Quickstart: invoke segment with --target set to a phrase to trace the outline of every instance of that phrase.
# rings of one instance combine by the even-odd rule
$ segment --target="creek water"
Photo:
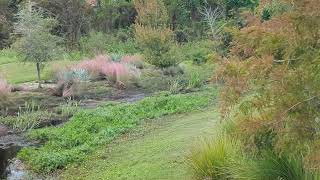
[[[27,171],[24,167],[23,163],[19,160],[15,158],[18,152],[24,147],[30,146],[30,143],[25,142],[21,135],[14,134],[2,136],[0,135],[0,180],[5,179],[10,180],[14,180],[37,179],[42,179]],[[146,94],[140,93],[142,94],[126,95],[113,99],[113,101],[132,103],[140,100],[145,98]],[[83,101],[83,108],[87,109],[95,108],[100,104],[108,100],[96,101]],[[52,127],[61,123],[51,123]]]
[[[13,146],[4,147],[0,148],[0,178],[3,179],[7,177],[9,172],[8,172],[9,170],[7,168],[10,162],[10,158],[11,159],[15,157],[17,153],[21,148],[20,146],[12,145]]]
[[[17,180],[22,180],[27,179],[28,173],[23,166],[23,163],[15,158],[17,154],[22,148],[30,145],[23,141],[23,139],[20,135],[8,135],[0,137],[0,179]]]

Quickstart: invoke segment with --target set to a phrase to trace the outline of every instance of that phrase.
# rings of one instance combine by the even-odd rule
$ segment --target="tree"
[[[79,44],[80,39],[83,34],[87,34],[90,30],[90,19],[92,15],[92,8],[86,1],[80,0],[52,0],[48,1],[46,0],[39,3],[39,4],[46,9],[48,9],[56,18],[58,22],[58,26],[54,29],[54,33],[65,39],[67,47],[70,50],[77,48]]]
[[[37,7],[37,10],[31,2],[26,4],[26,7],[20,9],[17,15],[17,22],[14,27],[15,32],[20,38],[15,42],[14,47],[17,51],[23,58],[23,61],[35,63],[36,65],[39,87],[41,89],[41,70],[44,66],[46,62],[56,59],[60,53],[61,48],[59,46],[60,41],[61,43],[61,38],[51,34],[51,30],[56,26],[57,22],[55,19],[49,18],[44,17],[42,10]]]
[[[136,40],[139,44],[142,49],[147,61],[151,64],[161,68],[164,68],[178,64],[178,58],[172,57],[172,50],[176,49],[173,37],[173,31],[168,27],[169,17],[166,9],[164,3],[160,0],[135,0],[134,4],[138,14],[136,18],[135,29],[135,36]]]
[[[6,48],[7,47],[11,44],[11,40],[10,35],[12,32],[13,28],[13,24],[14,18],[13,14],[17,13],[19,2],[20,4],[22,0],[1,0],[0,3],[0,49]]]

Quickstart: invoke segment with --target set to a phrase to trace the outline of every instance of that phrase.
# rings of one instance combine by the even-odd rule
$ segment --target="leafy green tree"
[[[173,31],[169,27],[169,18],[167,10],[162,0],[135,0],[134,2],[138,15],[136,18],[135,31],[135,36],[136,40],[142,49],[147,61],[151,64],[156,66],[160,68],[164,68],[176,65],[180,60],[172,55],[174,51],[178,49],[174,41]]]
[[[34,8],[32,3],[27,3],[25,7],[20,9],[17,15],[17,22],[15,25],[15,32],[20,38],[15,42],[14,47],[17,51],[23,58],[23,62],[31,62],[36,64],[37,74],[38,78],[39,88],[41,88],[41,72],[46,62],[56,59],[61,52],[59,45],[62,41],[62,39],[54,35],[52,35],[50,31],[57,25],[57,21],[55,19],[49,18],[44,17],[42,10]]]

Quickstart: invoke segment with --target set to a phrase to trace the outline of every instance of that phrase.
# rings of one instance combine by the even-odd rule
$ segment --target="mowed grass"
[[[202,136],[210,136],[214,134],[214,127],[218,118],[218,113],[212,108],[206,110],[193,113],[178,115],[152,120],[143,124],[133,132],[125,135],[120,138],[113,143],[101,149],[87,160],[81,165],[67,168],[58,179],[96,179],[115,180],[120,179],[137,180],[158,180],[193,179],[190,168],[186,162],[186,156],[189,152],[190,147]]]
[[[15,62],[11,62],[13,63],[9,63],[0,65],[0,76],[4,78],[11,84],[15,84],[33,81],[37,81],[37,73],[35,64],[29,63]],[[54,68],[60,67],[62,68],[73,63],[75,63],[71,61],[62,60],[60,61],[56,61],[48,63],[47,66],[45,66],[41,75],[43,80],[47,80],[53,77],[52,76],[52,75]]]
[[[5,49],[0,51],[0,78],[4,78],[11,84],[15,84],[33,81],[37,81],[37,76],[36,65],[33,63],[26,63],[22,62],[20,58],[17,54],[17,53],[9,49]],[[77,62],[73,61],[72,62],[69,56],[64,56],[63,60],[55,61],[50,62],[45,66],[41,75],[43,80],[47,80],[52,78],[52,74],[54,69],[57,68],[62,68],[66,66]]]

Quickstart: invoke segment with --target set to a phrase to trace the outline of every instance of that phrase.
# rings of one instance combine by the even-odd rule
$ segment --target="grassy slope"
[[[111,179],[109,180],[123,179],[191,179],[190,172],[185,162],[185,156],[189,148],[188,147],[201,136],[211,134],[216,121],[218,117],[216,112],[212,109],[201,112],[192,113],[181,115],[176,115],[159,119],[153,120],[140,126],[136,131],[119,139],[114,143],[102,149],[79,167],[71,167],[62,174],[62,179]]]

